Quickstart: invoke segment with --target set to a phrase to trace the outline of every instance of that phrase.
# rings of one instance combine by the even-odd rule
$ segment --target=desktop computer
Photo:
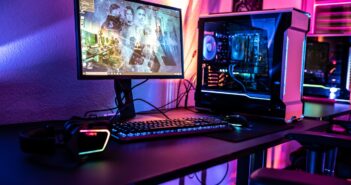
[[[304,71],[304,99],[308,101],[339,102],[350,103],[350,93],[351,53],[351,36],[322,35],[309,35],[307,38],[306,63]]]
[[[306,35],[309,25],[309,14],[295,9],[284,9],[280,10],[272,10],[236,13],[217,14],[200,17],[198,25],[199,29],[199,42],[198,53],[202,53],[198,56],[197,79],[195,98],[196,109],[223,113],[224,112],[237,112],[282,118],[287,123],[303,118],[303,106],[301,100],[304,64],[306,41]]]

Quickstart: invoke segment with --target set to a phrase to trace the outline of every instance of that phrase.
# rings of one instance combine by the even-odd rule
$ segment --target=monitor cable
[[[115,117],[114,115],[111,120],[115,119],[120,111],[123,111],[123,109],[127,108],[129,105],[137,101],[141,101],[147,104],[152,107],[160,113],[167,119],[170,119],[164,112],[157,107],[151,103],[145,100],[140,98],[137,98],[132,100],[134,101],[128,104],[120,110],[117,110],[116,115],[115,113]]]
[[[163,111],[165,113],[169,112],[170,111],[174,109],[165,109],[163,108],[173,103],[178,101],[178,99],[184,97],[186,94],[186,92],[182,92],[181,94],[180,92],[180,97],[176,98],[165,104],[157,108]],[[148,114],[153,113],[154,110],[155,110],[157,109],[153,109],[151,110],[147,111],[149,112],[139,113],[140,114]]]
[[[187,85],[183,83],[184,86],[186,91],[184,92],[186,93],[185,96],[179,97],[178,102],[177,100],[176,108],[178,108],[183,98],[185,98],[184,105],[184,107],[187,107],[189,93],[190,91],[195,89],[194,85],[189,80],[185,79],[185,81],[189,83],[188,87]]]
[[[149,79],[146,79],[137,84],[132,87],[131,86],[130,93],[132,93],[132,90],[141,85],[147,82]],[[118,106],[117,97],[115,97],[115,102],[117,108]],[[125,94],[122,98],[122,102],[125,98]]]
[[[195,88],[191,81],[186,79],[184,80],[188,83],[188,87],[185,83],[184,85],[186,89],[186,91],[179,94],[179,97],[178,97],[167,103],[166,104],[159,107],[157,107],[149,102],[145,101],[147,100],[140,99],[136,99],[132,102],[137,101],[143,101],[143,102],[148,104],[155,109],[152,110],[156,110],[162,114],[168,119],[170,118],[164,113],[170,110],[163,111],[161,110],[165,107],[175,102],[177,102],[177,105],[180,105],[179,104],[184,97],[186,96],[186,100],[188,96],[190,91],[195,89]],[[89,114],[94,113],[101,112],[112,111],[118,109],[118,104],[115,97],[115,99],[116,107],[98,110],[94,110],[86,112],[84,115],[85,118],[90,117]],[[132,90],[148,81],[148,79],[146,79],[141,82],[133,86],[131,89]],[[117,110],[116,115],[121,111],[119,110]],[[126,98],[123,95],[122,99]]]
[[[190,80],[185,79],[186,83],[187,81],[189,85],[187,88],[187,91],[185,92],[187,92],[185,96],[185,100],[184,105],[185,108],[188,108],[188,100],[189,94],[191,90],[195,90],[195,88],[193,84]]]
[[[149,102],[147,103],[154,108],[155,109],[153,109],[147,112],[150,112],[154,110],[156,110],[162,114],[168,119],[170,118],[164,114],[170,110],[171,109],[164,111],[162,109],[170,104],[174,103],[174,102],[178,101],[178,99],[183,97],[185,96],[187,92],[184,92],[180,94],[181,96],[171,101],[166,104],[159,107],[154,106],[154,105]],[[142,101],[146,103],[145,101],[147,100],[139,99],[135,99],[134,101],[133,99],[133,103],[135,101]],[[119,110],[117,110],[116,114],[120,113],[119,112]],[[117,107],[114,108],[117,109]],[[111,118],[114,119],[114,118],[115,117]],[[128,104],[127,105],[128,107]]]
[[[117,98],[115,96],[115,101],[116,107],[110,108],[105,109],[95,110],[88,111],[84,113],[84,118],[91,117],[93,116],[88,116],[90,115],[88,114],[102,112],[111,111],[113,114],[113,110],[119,109],[118,108]],[[131,88],[131,91],[137,87],[147,82],[150,79],[146,79],[141,82],[135,85]],[[124,96],[121,98],[123,99],[126,97]],[[95,114],[94,116],[97,117]]]
[[[191,60],[187,66],[184,72],[184,74],[187,72],[190,66],[194,60],[195,57],[197,53],[197,50],[194,50],[192,55]],[[183,80],[179,80],[178,85],[177,93],[177,97],[181,96],[180,95],[180,88],[183,81]],[[180,103],[179,104],[177,101],[176,108],[178,108]],[[187,79],[183,79],[185,80]]]

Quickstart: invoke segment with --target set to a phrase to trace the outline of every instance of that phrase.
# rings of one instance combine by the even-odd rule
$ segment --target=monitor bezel
[[[104,79],[116,80],[123,79],[184,79],[184,56],[183,33],[182,16],[182,12],[180,8],[173,7],[149,2],[138,0],[122,0],[130,2],[137,3],[143,5],[149,5],[167,9],[175,10],[179,12],[180,28],[180,35],[181,35],[180,39],[181,49],[180,47],[181,53],[181,75],[154,75],[151,72],[150,75],[83,75],[82,60],[81,38],[80,19],[80,9],[79,0],[74,0],[74,12],[75,26],[76,46],[77,68],[77,76],[79,80],[92,80],[97,79],[95,80]]]

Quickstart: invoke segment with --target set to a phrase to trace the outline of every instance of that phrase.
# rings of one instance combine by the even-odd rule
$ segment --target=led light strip
[[[78,132],[82,133],[97,132],[106,132],[107,134],[107,136],[104,144],[102,148],[102,149],[93,150],[91,151],[79,152],[78,155],[83,155],[99,152],[105,151],[104,150],[107,144],[110,137],[110,131],[106,129],[94,129],[92,130],[81,130]]]
[[[350,90],[350,76],[351,70],[350,72],[351,68],[351,54],[350,56],[351,52],[351,46],[349,49],[348,65],[347,74],[346,85],[346,89],[349,90]]]
[[[253,97],[246,94],[234,93],[225,92],[221,91],[213,91],[205,90],[201,90],[201,92],[210,93],[220,94],[233,95],[243,96],[247,97],[251,99],[266,100],[270,100],[270,98],[265,98]]]
[[[305,52],[306,54],[306,37],[303,42],[303,46],[302,50],[303,48],[302,55],[302,61],[301,70],[300,89],[300,93],[302,96],[303,92],[303,88],[304,76],[304,71],[306,59]]]
[[[334,99],[338,102],[343,102],[350,103],[350,101],[349,100],[339,99]]]
[[[328,87],[321,85],[305,84],[302,86],[306,87],[321,88],[329,90],[332,88],[334,88],[338,90],[340,90],[340,88],[330,87]]]
[[[288,63],[287,65],[288,59],[288,54],[289,42],[289,38],[287,35],[286,38],[285,51],[284,51],[285,53],[284,64],[285,62],[284,66],[285,64],[284,69],[284,79],[283,83],[284,81],[283,88],[284,86],[283,91],[283,96],[285,96],[286,88],[286,81],[287,75]],[[288,35],[287,31],[285,34]]]

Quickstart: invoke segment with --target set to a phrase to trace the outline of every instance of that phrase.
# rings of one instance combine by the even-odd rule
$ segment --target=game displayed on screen
[[[79,10],[80,14],[80,28],[81,54],[82,61],[81,66],[83,75],[87,76],[92,75],[159,75],[182,75],[182,53],[181,12],[177,9],[173,9],[134,2],[121,0],[111,0],[107,1],[95,0],[80,0]]]

